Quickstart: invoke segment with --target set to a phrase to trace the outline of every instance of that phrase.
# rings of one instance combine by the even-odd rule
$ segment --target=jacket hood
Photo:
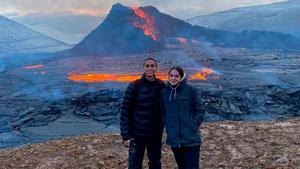
[[[171,89],[169,97],[169,101],[175,100],[177,95],[177,88],[181,88],[179,87],[187,83],[186,75],[184,72],[184,75],[180,82],[175,86],[172,86],[168,81],[168,84],[167,84],[170,91]]]

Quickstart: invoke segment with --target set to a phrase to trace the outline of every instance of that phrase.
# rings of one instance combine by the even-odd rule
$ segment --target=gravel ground
[[[283,121],[259,122],[242,122],[226,121],[215,123],[206,123],[202,124],[201,128],[203,143],[201,147],[201,168],[231,168],[235,169],[242,168],[263,168],[270,169],[274,168],[291,169],[300,168],[300,118]],[[109,134],[107,135],[86,135],[58,140],[50,141],[45,143],[28,145],[23,147],[10,149],[4,149],[0,150],[0,168],[7,169],[73,169],[81,168],[122,169],[127,168],[127,150],[122,146],[119,134]],[[175,161],[168,145],[163,145],[162,153],[163,153],[162,163],[164,168],[168,169],[176,168]],[[144,168],[147,168],[147,158],[144,159]]]

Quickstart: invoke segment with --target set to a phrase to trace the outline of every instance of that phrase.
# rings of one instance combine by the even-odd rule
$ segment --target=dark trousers
[[[199,169],[199,164],[200,150],[200,146],[191,146],[193,147],[188,147],[172,148],[173,153],[178,167],[178,169]]]
[[[131,143],[129,148],[128,169],[142,169],[142,165],[145,149],[147,149],[147,151],[149,162],[149,169],[161,169],[161,161],[160,163],[161,155],[161,146],[162,148],[161,138],[156,138],[149,140],[147,140],[135,138]]]

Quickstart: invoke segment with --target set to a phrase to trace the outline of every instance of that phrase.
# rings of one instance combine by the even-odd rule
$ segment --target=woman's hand
[[[124,146],[127,148],[129,148],[130,144],[130,142],[134,139],[133,138],[123,141]]]

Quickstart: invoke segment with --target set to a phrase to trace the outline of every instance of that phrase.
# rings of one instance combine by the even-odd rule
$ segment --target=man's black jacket
[[[129,84],[125,92],[125,95],[121,107],[120,125],[121,135],[123,140],[127,140],[131,138],[135,138],[150,139],[157,136],[157,137],[161,136],[163,129],[162,119],[162,115],[160,111],[160,92],[165,86],[164,82],[157,78],[155,81],[150,81],[145,78],[145,74],[139,79],[134,81]]]

